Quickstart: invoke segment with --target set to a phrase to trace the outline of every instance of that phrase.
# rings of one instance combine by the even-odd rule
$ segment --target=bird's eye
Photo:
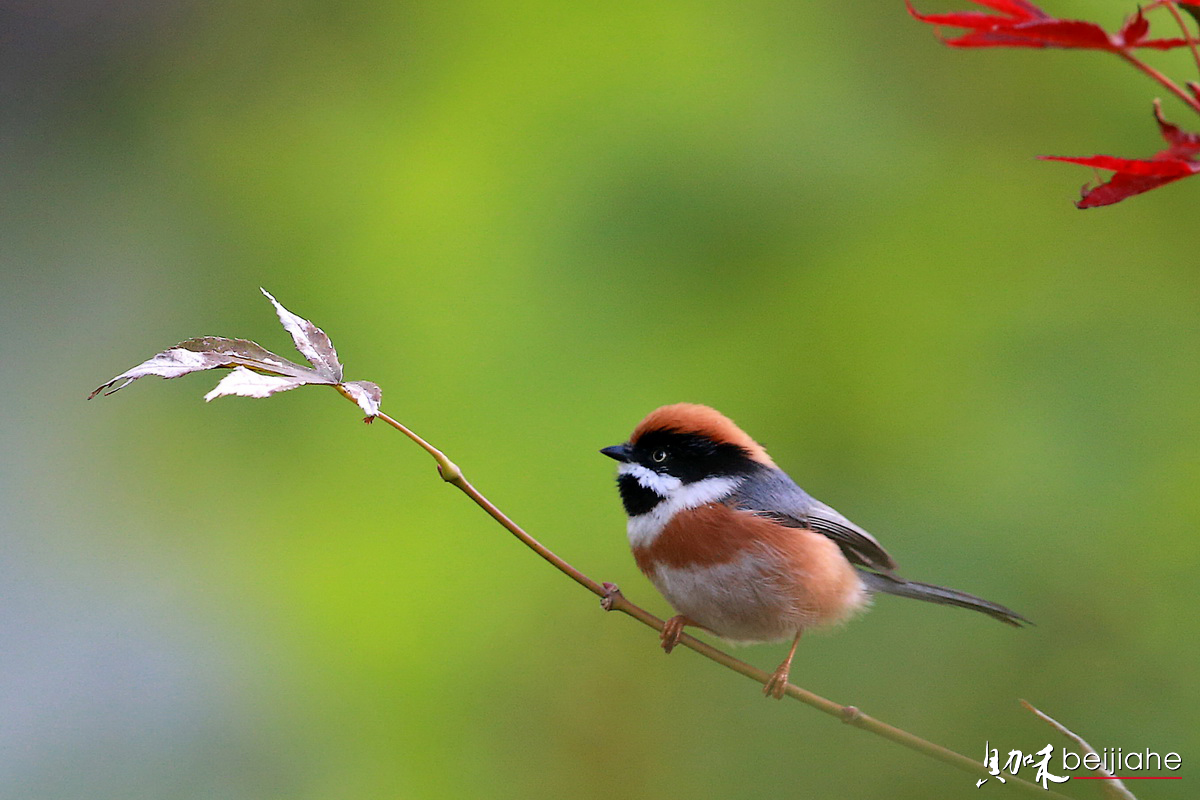
[[[661,463],[666,460],[667,456],[667,452],[661,449],[653,452],[651,457],[653,461],[657,463]]]

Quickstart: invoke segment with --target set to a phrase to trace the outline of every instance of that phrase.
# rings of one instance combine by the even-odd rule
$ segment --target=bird
[[[732,643],[792,642],[786,657],[764,685],[763,694],[779,699],[785,695],[791,665],[803,632],[837,626],[869,607],[873,595],[882,593],[975,610],[1016,628],[1030,621],[1006,607],[957,590],[900,578],[894,559],[871,534],[801,488],[772,459],[763,447],[717,409],[695,403],[678,403],[657,408],[640,421],[627,442],[599,450],[619,462],[616,485],[628,519],[627,535],[637,566],[676,611],[661,629],[661,646],[669,654],[687,627],[702,629]]]

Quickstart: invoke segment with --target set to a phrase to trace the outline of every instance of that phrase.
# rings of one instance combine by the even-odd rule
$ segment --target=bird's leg
[[[786,691],[791,663],[801,637],[801,632],[797,632],[788,654],[784,661],[780,664],[771,677],[766,683],[763,690],[764,695],[778,699],[782,699]]]
[[[665,652],[669,654],[678,643],[683,633],[684,627],[690,625],[698,625],[694,621],[683,615],[677,615],[667,620],[664,625],[661,632],[661,645]]]

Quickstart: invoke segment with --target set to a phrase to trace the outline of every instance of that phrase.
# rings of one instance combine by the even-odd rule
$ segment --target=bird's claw
[[[788,671],[781,668],[774,673],[764,685],[763,690],[763,695],[779,700],[786,694],[788,683]]]
[[[661,645],[664,651],[669,654],[679,642],[685,626],[691,623],[689,619],[682,615],[678,615],[669,619],[665,622],[660,635]]]

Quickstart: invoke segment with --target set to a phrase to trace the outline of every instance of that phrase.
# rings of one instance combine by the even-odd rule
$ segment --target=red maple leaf
[[[943,42],[949,46],[967,48],[990,47],[1024,47],[1037,48],[1050,47],[1088,49],[1119,53],[1136,47],[1166,50],[1187,45],[1187,39],[1146,39],[1150,26],[1140,9],[1124,23],[1118,32],[1110,34],[1097,24],[1085,21],[1054,18],[1027,0],[970,0],[997,13],[966,11],[937,14],[922,14],[915,9],[910,0],[905,0],[910,15],[921,21],[936,25],[968,29],[967,33]]]
[[[1160,103],[1156,100],[1154,104],[1155,118],[1168,147],[1147,159],[1127,159],[1104,155],[1085,157],[1040,156],[1041,159],[1072,163],[1113,171],[1113,175],[1107,182],[1094,186],[1084,185],[1081,198],[1075,205],[1081,209],[1109,205],[1200,172],[1200,134],[1187,132],[1163,118]]]

